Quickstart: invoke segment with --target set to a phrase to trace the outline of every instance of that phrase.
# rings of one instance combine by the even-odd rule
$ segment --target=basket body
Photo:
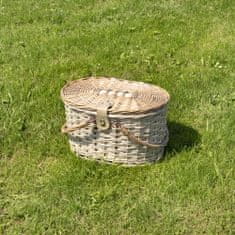
[[[153,112],[142,115],[127,116],[125,115],[110,115],[109,118],[111,124],[110,128],[104,131],[100,131],[97,127],[95,122],[92,122],[84,128],[79,129],[72,132],[68,133],[71,150],[78,156],[83,158],[90,159],[112,163],[118,163],[126,165],[139,165],[156,162],[163,157],[164,150],[164,146],[154,147],[154,148],[135,143],[122,133],[121,127],[124,127],[130,131],[134,136],[152,144],[166,144],[168,140],[168,132],[166,118],[167,105],[166,105],[160,109]],[[65,105],[66,115],[66,122],[68,126],[73,126],[88,120],[91,118],[95,118],[96,114],[85,110],[81,110],[69,105]]]
[[[164,149],[168,141],[168,133],[166,117],[167,109],[167,104],[169,100],[169,94],[163,88],[140,82],[130,81],[113,78],[101,77],[90,77],[69,82],[61,89],[61,97],[65,105],[66,115],[66,122],[61,131],[68,134],[71,150],[81,157],[112,163],[118,163],[126,165],[137,165],[156,162],[163,157]]]

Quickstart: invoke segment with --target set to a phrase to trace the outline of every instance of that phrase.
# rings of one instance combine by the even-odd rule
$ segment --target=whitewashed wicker
[[[152,163],[162,158],[165,147],[168,141],[168,133],[166,117],[167,108],[167,104],[169,100],[169,94],[162,88],[145,83],[122,80],[114,78],[98,77],[91,77],[73,81],[64,86],[61,91],[61,97],[65,104],[66,116],[66,122],[61,131],[68,134],[71,150],[81,157],[91,159],[113,163],[118,163],[128,165],[136,165],[148,163]]]

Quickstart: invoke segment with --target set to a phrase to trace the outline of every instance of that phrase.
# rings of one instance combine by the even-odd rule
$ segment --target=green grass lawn
[[[0,234],[181,234],[234,234],[235,190],[234,176],[235,138],[235,0],[229,0],[78,0],[0,0]],[[157,84],[168,90],[171,95],[168,116],[170,135],[170,141],[165,153],[165,160],[158,164],[143,167],[127,168],[96,163],[79,159],[70,152],[67,137],[60,134],[60,128],[65,119],[63,104],[59,96],[61,87],[68,81],[90,75],[102,75]]]

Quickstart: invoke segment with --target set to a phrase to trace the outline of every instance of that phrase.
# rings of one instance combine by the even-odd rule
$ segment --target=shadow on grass
[[[179,153],[184,150],[193,148],[199,144],[201,140],[201,136],[198,132],[198,131],[189,126],[183,125],[185,124],[170,121],[169,123],[168,121],[169,137],[169,141],[165,152],[165,156],[169,154],[173,158],[174,154]]]

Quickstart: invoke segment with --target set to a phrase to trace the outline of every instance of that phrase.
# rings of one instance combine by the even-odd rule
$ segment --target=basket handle
[[[168,132],[162,144],[152,144],[147,142],[143,140],[138,137],[137,137],[133,134],[126,128],[118,124],[114,125],[119,128],[123,134],[124,135],[128,137],[128,139],[134,143],[142,145],[148,147],[153,148],[157,148],[166,146],[166,145],[168,141]],[[67,127],[67,125],[66,123],[62,126],[61,131],[63,133],[69,133],[75,131],[79,129],[84,128],[90,124],[91,122],[95,122],[95,120],[94,119],[90,119],[86,121],[75,126],[71,127]]]
[[[120,126],[120,130],[122,131],[123,135],[127,136],[129,140],[137,144],[138,144],[148,147],[153,148],[157,148],[166,146],[166,145],[168,141],[168,132],[167,130],[167,134],[162,144],[152,144],[145,141],[144,141],[138,137],[137,137],[133,134],[126,128],[122,126]]]
[[[74,126],[70,127],[68,127],[66,123],[61,127],[61,132],[65,134],[72,132],[85,127],[87,126],[92,122],[94,122],[94,118],[93,120],[92,118],[88,120]]]

